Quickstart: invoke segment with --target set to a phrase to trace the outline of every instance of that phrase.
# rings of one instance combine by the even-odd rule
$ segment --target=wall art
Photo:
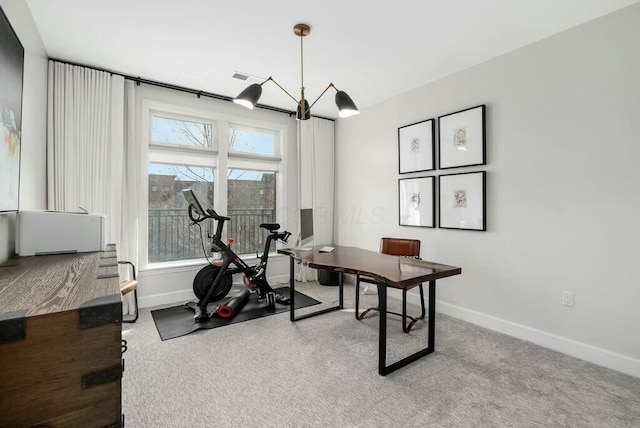
[[[399,168],[399,174],[414,172],[427,171],[435,169],[435,136],[434,119],[427,120],[398,128]]]
[[[485,104],[475,107],[438,117],[439,139],[439,168],[444,169],[465,166],[482,165],[486,164],[486,157]]]
[[[406,226],[435,227],[435,177],[422,177],[418,178],[399,179],[399,225]]]
[[[24,49],[3,12],[0,8],[0,211],[18,211],[21,135],[21,123],[23,76]]]
[[[439,228],[486,231],[486,171],[475,172],[443,175],[439,176]]]

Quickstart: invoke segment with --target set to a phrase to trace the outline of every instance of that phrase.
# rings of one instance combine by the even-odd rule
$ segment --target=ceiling
[[[228,96],[236,96],[248,83],[230,77],[236,70],[265,78],[271,76],[295,97],[299,98],[300,78],[300,39],[293,34],[293,26],[300,22],[311,25],[311,34],[304,39],[305,95],[311,102],[332,82],[350,95],[361,109],[473,65],[518,48],[634,3],[639,0],[395,0],[326,0],[322,1],[288,0],[252,0],[223,2],[208,0],[26,0],[49,57]],[[294,111],[296,104],[272,83],[266,83],[260,103]],[[337,117],[332,90],[311,110],[314,115]]]

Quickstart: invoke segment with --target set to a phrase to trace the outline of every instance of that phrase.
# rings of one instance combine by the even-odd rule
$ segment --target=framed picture
[[[443,175],[439,176],[439,228],[486,231],[486,171]]]
[[[434,119],[427,120],[398,128],[399,164],[399,174],[414,172],[428,171],[435,169],[435,136]]]
[[[24,49],[1,8],[0,11],[0,145],[0,211],[18,211],[20,163],[22,98]]]
[[[482,165],[486,164],[486,152],[485,111],[485,104],[475,107],[438,117],[439,137],[439,168],[444,169],[465,166]]]
[[[404,226],[435,227],[435,177],[422,177],[418,178],[399,179],[399,225]]]

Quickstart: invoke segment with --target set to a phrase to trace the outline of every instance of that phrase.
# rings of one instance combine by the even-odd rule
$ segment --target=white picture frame
[[[431,227],[435,227],[435,177],[431,176],[429,177],[407,178],[398,180],[399,196],[399,225],[404,226]]]
[[[486,133],[485,129],[486,113],[486,105],[481,105],[438,117],[439,149],[438,153],[440,170],[465,166],[486,165]]]
[[[400,174],[429,171],[435,169],[435,119],[429,119],[427,120],[404,126],[398,128],[399,171]]]
[[[486,171],[441,175],[439,177],[439,228],[454,229],[486,231]]]

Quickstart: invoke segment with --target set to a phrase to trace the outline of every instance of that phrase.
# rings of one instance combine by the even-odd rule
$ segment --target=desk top
[[[318,251],[324,245],[315,246],[309,251],[296,250],[292,248],[280,249],[278,253],[288,255],[296,259],[304,261],[312,268],[329,270],[339,272],[364,275],[377,279],[391,286],[399,288],[408,288],[420,283],[461,274],[461,268],[425,261],[383,254],[378,252],[366,250],[354,247],[342,246],[334,246],[334,251],[327,253],[322,253]]]

